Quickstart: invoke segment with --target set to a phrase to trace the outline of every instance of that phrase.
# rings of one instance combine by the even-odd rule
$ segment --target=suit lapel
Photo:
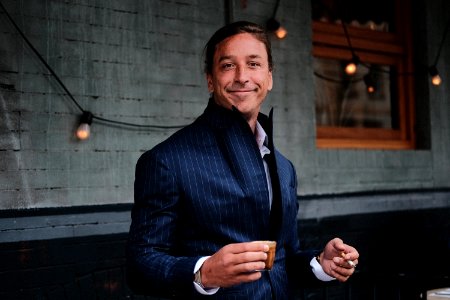
[[[280,186],[280,182],[277,165],[275,149],[273,141],[273,109],[271,109],[268,117],[264,115],[260,114],[258,120],[263,127],[266,132],[268,136],[268,147],[270,150],[272,152],[264,157],[268,164],[271,180],[273,196],[272,200],[272,204],[270,214],[270,231],[269,235],[271,240],[276,240],[279,235],[281,227],[282,219],[282,195]]]
[[[205,112],[205,116],[208,122],[212,127],[215,134],[218,145],[229,165],[232,173],[245,195],[245,201],[253,201],[254,212],[259,216],[258,221],[265,228],[266,236],[260,238],[270,238],[274,239],[279,230],[274,230],[269,227],[269,223],[280,223],[279,208],[276,209],[276,214],[271,213],[267,183],[264,167],[260,152],[253,133],[248,124],[237,110],[232,111],[218,106],[211,100]],[[269,148],[272,152],[272,157],[270,165],[271,171],[275,173],[275,180],[278,181],[278,176],[276,170],[276,163],[274,157],[274,150],[272,138],[271,121],[267,116],[261,115],[259,121],[263,126],[269,136]],[[276,188],[277,193],[275,196],[281,201],[279,188]],[[277,205],[282,205],[279,201]],[[279,187],[279,181],[278,184],[274,184]]]
[[[231,126],[226,129],[222,129],[218,131],[217,139],[223,152],[224,156],[227,160],[229,165],[241,188],[248,197],[257,195],[257,198],[264,197],[268,200],[268,192],[265,181],[265,173],[264,168],[256,142],[249,128],[238,128],[241,126]]]

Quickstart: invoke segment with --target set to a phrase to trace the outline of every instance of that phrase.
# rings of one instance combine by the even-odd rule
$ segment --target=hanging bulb
[[[439,74],[436,74],[436,75],[432,77],[432,84],[436,86],[439,86],[441,83],[441,76],[440,78]]]
[[[442,81],[438,71],[436,67],[437,66],[431,66],[429,69],[429,73],[431,77],[431,81],[433,85],[438,86],[440,85]]]
[[[346,74],[350,75],[354,75],[356,72],[357,67],[355,63],[354,62],[350,62],[345,68],[345,70]]]
[[[287,30],[282,26],[281,26],[275,31],[275,35],[280,39],[281,39],[285,38],[287,34]]]
[[[353,75],[356,73],[357,69],[357,65],[359,64],[360,60],[358,56],[357,55],[353,55],[352,59],[347,65],[345,68],[345,71],[347,75]]]
[[[274,18],[270,18],[266,23],[266,27],[268,31],[274,32],[275,35],[280,39],[281,39],[285,38],[287,34],[287,30]]]
[[[370,94],[375,92],[376,88],[375,89],[375,84],[374,79],[371,73],[369,71],[363,78],[364,82],[366,85],[367,92],[370,93]]]
[[[76,133],[78,138],[81,140],[84,140],[89,138],[90,134],[90,125],[89,125],[85,123],[81,123],[78,128]]]
[[[78,127],[76,132],[76,136],[81,140],[85,140],[89,138],[90,134],[90,125],[92,124],[93,114],[87,111],[84,111],[80,119],[80,123]]]

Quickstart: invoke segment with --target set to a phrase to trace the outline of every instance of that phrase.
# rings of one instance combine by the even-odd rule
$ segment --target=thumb
[[[338,238],[334,238],[331,243],[334,249],[339,252],[344,251],[345,249],[344,243],[342,239]]]

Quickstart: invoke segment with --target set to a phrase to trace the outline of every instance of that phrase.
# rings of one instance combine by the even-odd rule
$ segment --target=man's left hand
[[[355,248],[346,244],[339,238],[334,238],[325,245],[324,251],[320,254],[319,259],[321,265],[324,271],[329,275],[337,279],[338,281],[343,282],[347,281],[352,274],[354,273],[356,265],[358,264],[359,253]]]

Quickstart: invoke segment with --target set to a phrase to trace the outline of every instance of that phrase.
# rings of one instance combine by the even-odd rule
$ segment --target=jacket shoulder
[[[192,123],[174,133],[170,136],[142,154],[140,160],[153,155],[168,155],[174,152],[180,153],[186,150],[194,148],[207,147],[215,144],[214,134],[212,129],[201,116]]]

